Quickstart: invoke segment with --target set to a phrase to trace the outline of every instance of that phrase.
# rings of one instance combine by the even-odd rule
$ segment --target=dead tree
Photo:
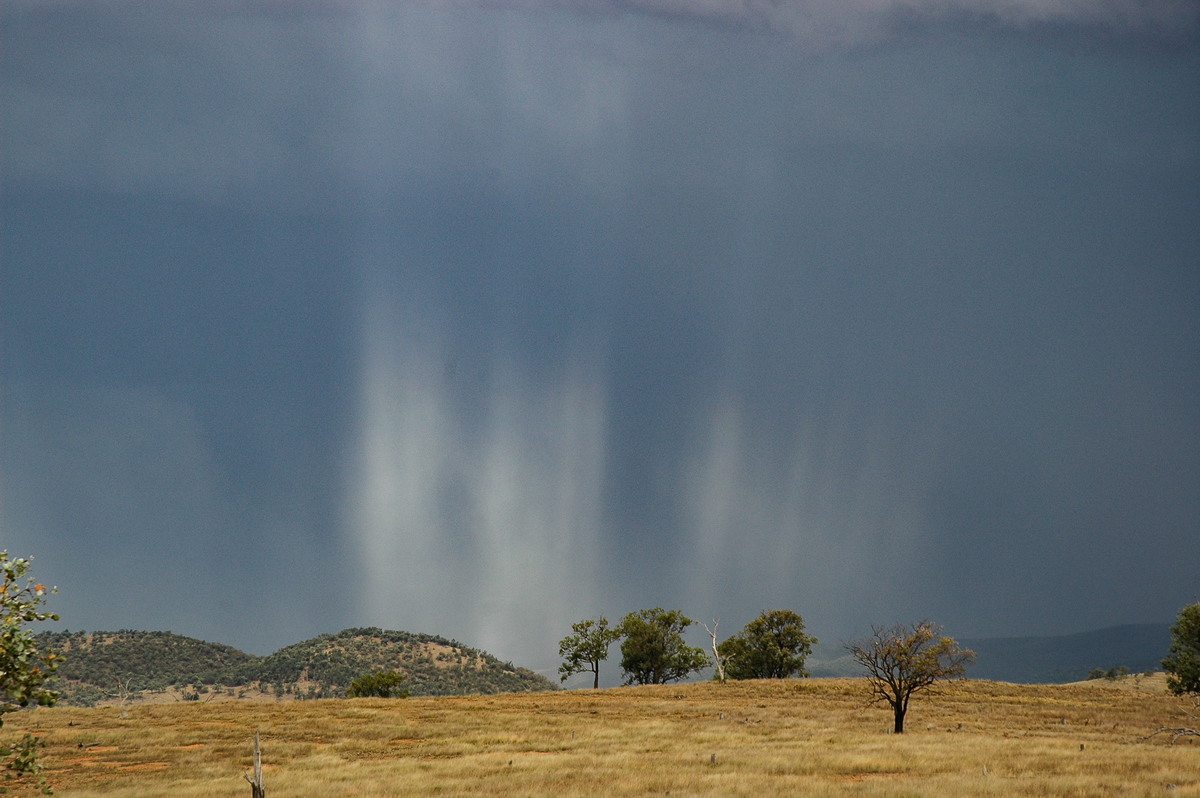
[[[127,676],[123,681],[119,676],[117,679],[117,687],[113,694],[118,700],[118,706],[124,706],[126,702],[132,699],[138,691],[133,691],[132,686],[133,676]]]
[[[712,643],[713,659],[719,681],[723,682],[726,680],[725,665],[727,657],[722,656],[718,649],[717,634],[717,630],[719,626],[719,619],[714,619],[714,625],[710,630],[707,624],[702,624],[711,637]]]
[[[1143,737],[1141,741],[1147,740],[1161,733],[1171,735],[1170,743],[1173,744],[1181,737],[1193,736],[1200,737],[1200,723],[1197,727],[1177,726],[1173,727],[1165,726],[1159,728],[1150,734]],[[1200,721],[1200,699],[1196,699],[1192,708],[1181,707],[1181,711],[1187,717]]]
[[[252,788],[252,798],[265,798],[265,789],[263,783],[260,743],[260,735],[257,730],[254,738],[253,777],[244,774],[244,778],[249,782]]]

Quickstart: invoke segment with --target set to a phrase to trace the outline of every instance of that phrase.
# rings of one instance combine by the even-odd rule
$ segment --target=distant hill
[[[381,670],[395,670],[407,676],[406,686],[413,695],[438,695],[511,692],[557,689],[549,680],[526,669],[501,662],[492,655],[437,636],[371,628],[358,628],[321,636],[286,647],[268,656],[229,671],[224,675],[239,684],[255,681],[314,684],[343,689],[358,675]]]
[[[1020,683],[1062,683],[1085,680],[1091,670],[1125,666],[1133,673],[1159,670],[1170,643],[1170,624],[1135,624],[1117,626],[1064,636],[963,639],[960,644],[977,652],[977,661],[968,671],[970,677]]]
[[[198,640],[169,632],[121,630],[114,632],[45,632],[37,635],[38,647],[61,652],[65,658],[57,673],[63,702],[87,704],[140,691],[162,690],[175,685],[213,683],[221,672],[254,661],[255,657],[230,646]]]
[[[1116,626],[1088,632],[1058,636],[995,638],[965,638],[958,640],[961,645],[976,652],[977,660],[968,670],[968,677],[1018,683],[1064,683],[1084,680],[1093,669],[1107,669],[1123,666],[1133,673],[1159,670],[1170,641],[1169,624],[1136,624]],[[838,646],[818,646],[808,663],[813,676],[862,676],[862,669]]]
[[[324,635],[286,647],[266,657],[257,657],[233,648],[165,632],[50,632],[39,635],[39,645],[62,652],[66,658],[57,675],[63,703],[87,705],[105,701],[259,698],[296,699],[341,696],[354,677],[382,670],[395,670],[406,675],[406,686],[414,696],[510,692],[557,689],[553,683],[529,670],[499,661],[494,656],[436,636],[362,627]]]

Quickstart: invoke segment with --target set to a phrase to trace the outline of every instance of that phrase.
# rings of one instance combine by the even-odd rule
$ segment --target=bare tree
[[[959,647],[955,639],[941,635],[941,627],[928,621],[920,621],[908,626],[901,624],[889,628],[873,627],[870,639],[845,645],[853,658],[867,669],[872,702],[884,701],[893,709],[895,734],[903,733],[905,717],[911,696],[918,691],[935,692],[934,685],[941,680],[964,677],[967,666],[974,661],[975,653]]]
[[[702,624],[710,636],[712,641],[713,661],[719,681],[724,682],[726,678],[725,665],[729,657],[722,655],[719,650],[717,638],[717,630],[719,626],[719,619],[714,619],[713,627],[710,629],[707,624]]]
[[[260,740],[260,734],[257,730],[254,737],[253,762],[253,779],[250,775],[244,774],[244,778],[249,782],[252,788],[252,798],[265,798],[265,789],[262,772]]]
[[[118,706],[124,706],[126,702],[134,698],[141,691],[137,691],[132,688],[133,677],[128,675],[125,679],[117,678],[117,686],[113,694],[118,700]]]

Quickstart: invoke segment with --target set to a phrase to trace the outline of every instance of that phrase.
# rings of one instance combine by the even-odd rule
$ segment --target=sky
[[[137,3],[10,0],[0,5],[0,547],[31,556],[66,630],[165,629],[261,653],[346,626],[374,626],[443,635],[552,675],[571,622],[662,605],[733,632],[764,609],[792,608],[825,643],[854,639],[877,625],[931,618],[959,637],[1069,634],[1124,623],[1167,623],[1200,589],[1200,4],[1192,0],[775,0],[584,0]]]

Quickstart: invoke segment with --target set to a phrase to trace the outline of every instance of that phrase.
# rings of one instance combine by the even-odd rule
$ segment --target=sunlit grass
[[[1140,738],[1177,717],[1179,703],[1154,682],[1035,686],[969,681],[948,685],[942,695],[915,698],[905,735],[891,735],[888,711],[866,705],[866,686],[858,680],[816,679],[394,700],[369,699],[266,703],[182,703],[118,707],[41,709],[9,716],[4,732],[30,729],[45,739],[44,764],[58,794],[66,796],[245,796],[254,730],[262,730],[266,793],[274,798],[329,795],[684,796],[865,795],[1200,796],[1200,745]]]

